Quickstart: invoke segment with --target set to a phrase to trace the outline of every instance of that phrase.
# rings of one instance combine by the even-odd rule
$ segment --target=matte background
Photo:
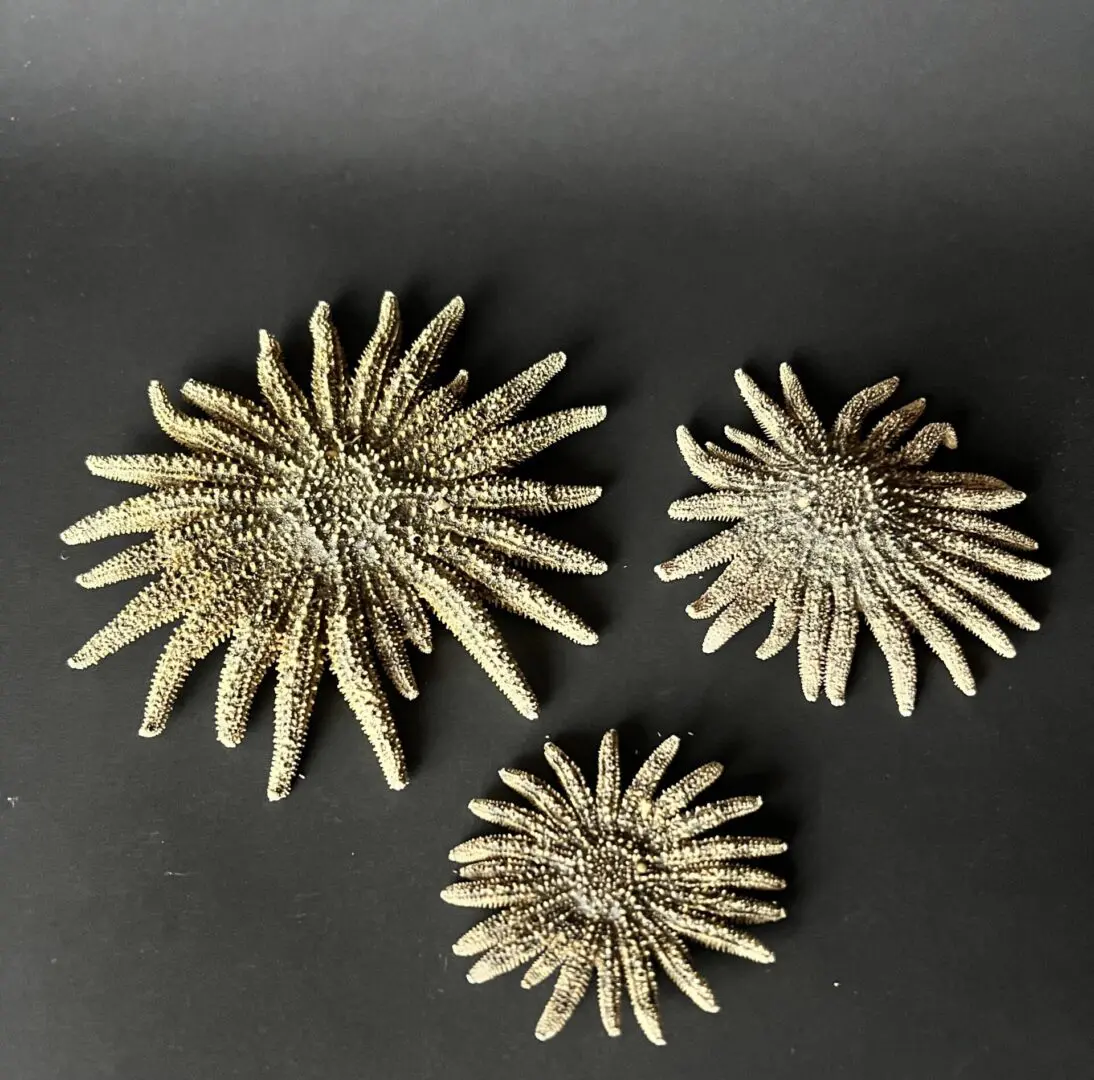
[[[721,1077],[894,1080],[1093,1076],[1090,654],[1091,410],[1094,7],[1074,2],[529,2],[4,2],[0,17],[2,471],[0,764],[0,1075],[13,1080],[404,1077],[423,1078]],[[533,474],[606,485],[603,501],[548,526],[611,559],[606,578],[545,581],[603,631],[599,647],[585,650],[510,618],[504,626],[545,705],[535,726],[518,717],[449,636],[417,666],[424,697],[397,712],[414,771],[407,792],[389,793],[346,706],[325,682],[300,783],[287,803],[266,804],[271,694],[262,694],[248,741],[232,754],[215,743],[211,716],[218,664],[202,665],[159,741],[134,737],[161,633],[82,674],[62,663],[133,591],[81,592],[71,579],[109,549],[63,549],[56,533],[124,491],[84,472],[84,454],[167,449],[146,407],[146,382],[200,376],[251,393],[257,327],[281,333],[300,372],[311,306],[328,297],[351,349],[364,345],[382,288],[399,291],[412,329],[459,291],[470,309],[444,370],[467,366],[479,394],[557,347],[572,358],[541,407],[607,403],[609,421],[539,460]],[[860,647],[848,705],[839,711],[801,699],[792,650],[763,665],[750,655],[767,630],[759,623],[712,658],[683,610],[699,583],[660,584],[650,567],[711,531],[669,521],[666,503],[695,489],[673,445],[680,421],[712,438],[724,422],[751,426],[730,379],[742,362],[769,388],[789,355],[825,413],[866,383],[896,372],[963,441],[942,467],[984,468],[1032,493],[1010,520],[1041,537],[1054,577],[1013,591],[1045,624],[1007,662],[968,642],[981,693],[966,700],[926,655],[916,716],[898,717],[877,647]],[[597,734],[619,724],[632,762],[670,730],[686,734],[677,772],[717,756],[729,765],[718,792],[764,794],[756,829],[789,836],[790,920],[763,933],[780,957],[769,969],[699,951],[724,1011],[711,1018],[665,989],[666,1050],[647,1046],[630,1018],[622,1040],[604,1039],[590,1000],[555,1042],[539,1045],[531,1033],[548,988],[522,993],[514,976],[473,989],[448,947],[475,915],[440,903],[448,849],[475,831],[466,800],[496,790],[498,766],[536,763],[548,732],[591,768]]]

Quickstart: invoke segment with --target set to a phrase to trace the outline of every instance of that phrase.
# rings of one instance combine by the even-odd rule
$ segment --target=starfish
[[[683,939],[760,963],[772,963],[774,954],[742,926],[784,919],[783,908],[739,890],[782,890],[785,881],[744,861],[785,852],[786,844],[778,839],[702,834],[761,807],[760,797],[727,798],[689,809],[689,805],[721,775],[721,764],[707,763],[657,794],[656,790],[681,741],[675,735],[664,740],[646,760],[629,786],[622,789],[617,732],[610,730],[601,738],[597,786],[591,791],[573,762],[550,742],[544,752],[561,785],[561,792],[530,773],[504,768],[498,775],[533,807],[479,798],[469,804],[475,816],[510,831],[468,840],[449,853],[463,879],[443,889],[442,898],[453,905],[503,909],[469,930],[453,946],[456,956],[479,956],[468,972],[467,981],[478,984],[528,964],[521,986],[528,989],[559,973],[534,1033],[541,1040],[555,1036],[569,1020],[596,974],[601,1021],[609,1036],[619,1036],[624,988],[642,1032],[655,1044],[664,1044],[655,977],[655,963],[704,1012],[720,1010],[710,986],[693,966]]]
[[[843,704],[861,614],[884,653],[900,713],[912,714],[918,677],[910,632],[917,631],[945,664],[956,686],[970,696],[976,687],[959,641],[940,615],[965,628],[1001,655],[1012,658],[1016,650],[1003,630],[983,609],[990,608],[1023,629],[1037,630],[1039,623],[984,572],[1034,581],[1050,574],[1047,567],[1013,553],[1036,551],[1037,541],[986,515],[1021,503],[1025,494],[992,477],[968,472],[938,472],[924,468],[939,447],[956,448],[956,433],[949,423],[929,423],[900,446],[925,409],[924,399],[915,400],[887,414],[863,435],[864,417],[894,394],[899,381],[892,377],[860,391],[842,408],[830,430],[823,427],[789,365],[780,368],[784,404],[772,400],[742,369],[736,372],[736,384],[768,441],[727,426],[726,437],[746,453],[732,453],[710,443],[700,448],[684,426],[677,429],[678,446],[692,473],[715,490],[673,502],[668,513],[675,519],[735,522],[728,528],[655,569],[662,580],[671,581],[729,564],[687,611],[694,618],[717,616],[704,637],[703,651],[714,652],[774,604],[773,626],[756,655],[767,660],[797,638],[801,684],[806,699],[816,701],[823,686],[832,705]]]
[[[314,348],[310,399],[288,374],[276,339],[262,331],[257,366],[262,399],[259,403],[190,379],[181,395],[208,416],[202,419],[177,410],[158,381],[150,385],[151,408],[162,429],[188,453],[89,457],[86,465],[96,475],[155,489],[84,518],[61,534],[72,545],[135,532],[153,535],[76,578],[89,589],[150,574],[157,576],[69,660],[71,667],[86,668],[161,625],[179,622],[156,664],[140,734],[160,735],[183,682],[196,663],[227,641],[216,706],[217,738],[229,748],[242,740],[255,691],[271,666],[276,669],[273,761],[267,790],[270,800],[287,796],[299,766],[319,678],[328,665],[362,726],[391,788],[407,784],[406,764],[376,663],[403,697],[418,696],[406,645],[431,651],[430,611],[455,635],[523,716],[536,718],[537,703],[486,607],[498,604],[583,644],[595,644],[596,633],[515,567],[520,562],[564,572],[598,574],[607,566],[591,554],[533,529],[522,518],[588,505],[601,495],[599,487],[555,485],[514,478],[509,470],[564,437],[599,423],[603,408],[576,408],[517,423],[512,418],[564,367],[564,355],[554,353],[471,405],[463,406],[467,371],[432,389],[430,379],[465,310],[461,299],[448,303],[404,353],[400,350],[401,324],[396,298],[383,296],[377,328],[351,376],[326,303],[317,306],[310,325]]]

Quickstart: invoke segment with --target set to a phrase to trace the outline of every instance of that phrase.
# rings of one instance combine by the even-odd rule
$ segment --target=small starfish
[[[469,930],[452,947],[458,956],[479,956],[467,974],[468,982],[481,983],[529,963],[521,985],[528,989],[558,972],[554,989],[535,1030],[539,1039],[553,1038],[567,1022],[597,974],[601,1021],[609,1036],[620,1035],[624,987],[642,1032],[655,1044],[663,1044],[654,963],[701,1009],[719,1011],[711,988],[693,966],[683,939],[761,963],[773,962],[774,954],[741,926],[782,920],[783,908],[739,890],[780,890],[783,880],[744,861],[785,852],[787,844],[776,839],[702,834],[761,807],[760,797],[736,797],[687,808],[723,772],[720,763],[705,764],[656,795],[657,786],[681,743],[675,735],[664,740],[644,763],[628,788],[622,790],[617,733],[610,729],[600,742],[598,784],[591,791],[570,758],[550,742],[543,751],[561,783],[561,792],[529,773],[504,768],[500,778],[534,808],[486,799],[474,799],[469,808],[479,818],[513,831],[471,839],[450,852],[464,879],[443,889],[442,898],[453,905],[503,909]]]
[[[747,453],[731,453],[711,443],[702,449],[683,426],[677,430],[679,448],[692,473],[715,490],[673,502],[668,511],[673,519],[732,521],[736,524],[654,569],[664,581],[676,580],[729,563],[716,580],[686,611],[694,618],[717,616],[704,638],[703,652],[714,652],[774,604],[773,628],[756,655],[766,660],[797,638],[801,684],[806,699],[816,701],[823,684],[832,705],[843,705],[861,613],[887,659],[899,711],[907,717],[914,708],[917,678],[910,632],[916,630],[945,664],[956,685],[969,696],[975,693],[974,680],[957,639],[938,613],[970,631],[1003,657],[1016,653],[1007,635],[981,608],[990,608],[1024,629],[1037,630],[1039,623],[983,572],[990,571],[1032,581],[1049,575],[1049,569],[1012,552],[1037,550],[1035,540],[985,515],[1023,502],[1025,495],[993,477],[972,473],[931,471],[924,468],[939,447],[956,448],[956,432],[948,423],[929,423],[901,446],[897,445],[922,415],[926,401],[918,399],[884,416],[865,436],[860,429],[866,414],[892,396],[899,382],[893,377],[860,391],[843,407],[830,430],[823,428],[789,365],[780,368],[785,404],[776,403],[741,369],[735,373],[740,392],[770,442],[727,426],[725,434]]]

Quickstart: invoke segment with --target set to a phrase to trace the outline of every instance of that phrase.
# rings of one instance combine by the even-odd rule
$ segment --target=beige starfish
[[[451,630],[523,716],[536,717],[537,703],[486,608],[498,604],[586,645],[597,641],[592,629],[513,567],[520,561],[564,572],[599,574],[607,568],[599,558],[529,527],[520,518],[583,506],[599,498],[600,488],[552,485],[508,477],[509,470],[557,441],[603,420],[603,408],[577,408],[522,422],[509,422],[566,363],[562,354],[552,354],[474,404],[462,407],[467,371],[434,390],[427,385],[465,310],[459,297],[448,304],[403,354],[397,299],[386,293],[376,330],[351,377],[326,303],[317,307],[311,321],[314,355],[310,401],[287,373],[277,341],[263,331],[258,359],[260,404],[191,379],[181,394],[210,417],[203,420],[175,410],[158,381],[149,387],[153,412],[164,431],[190,453],[87,458],[93,474],[156,488],[85,518],[61,534],[68,544],[142,532],[154,535],[76,578],[89,588],[150,574],[159,575],[68,661],[75,668],[90,666],[156,627],[181,619],[156,665],[140,733],[149,737],[161,733],[180,687],[194,665],[227,639],[216,709],[217,738],[228,747],[241,742],[254,694],[268,669],[276,667],[274,750],[268,790],[271,800],[287,796],[298,768],[319,678],[327,663],[365,731],[391,788],[403,788],[407,779],[403,754],[374,660],[407,699],[418,695],[405,644],[429,652],[432,638],[427,609]]]
[[[642,1032],[654,1043],[663,1044],[654,963],[703,1011],[719,1011],[711,987],[693,967],[683,939],[764,964],[774,961],[773,953],[740,926],[782,920],[784,909],[738,890],[779,890],[786,885],[779,877],[741,861],[785,852],[786,844],[776,839],[702,834],[760,808],[760,797],[729,798],[688,809],[690,803],[721,776],[721,764],[707,763],[656,795],[657,786],[681,743],[676,736],[665,739],[641,767],[630,786],[622,790],[617,734],[609,730],[600,742],[598,782],[591,791],[572,761],[550,742],[544,752],[560,781],[562,793],[527,772],[504,769],[500,778],[534,807],[478,798],[469,807],[479,818],[513,831],[471,839],[450,852],[464,879],[445,888],[441,897],[453,905],[503,909],[469,930],[453,946],[457,956],[479,956],[466,977],[476,984],[529,964],[521,985],[529,989],[558,972],[554,988],[536,1028],[537,1038],[548,1039],[562,1030],[597,974],[600,1017],[609,1036],[620,1035],[624,987]]]
[[[949,423],[930,423],[898,447],[926,407],[921,398],[887,414],[864,436],[860,430],[866,414],[892,396],[899,382],[894,377],[860,391],[843,407],[830,430],[823,428],[789,365],[780,368],[784,405],[774,402],[740,369],[735,379],[745,401],[770,442],[727,426],[725,435],[746,454],[730,453],[709,442],[703,450],[684,427],[677,429],[679,448],[693,474],[715,490],[672,503],[668,513],[676,519],[732,521],[736,524],[654,569],[663,580],[674,580],[729,564],[687,611],[694,618],[717,616],[705,636],[703,651],[713,652],[774,604],[773,628],[756,655],[771,658],[797,637],[801,683],[807,700],[816,700],[823,685],[832,704],[842,706],[861,613],[887,659],[897,704],[903,716],[913,711],[917,679],[910,631],[917,631],[945,664],[958,688],[974,695],[974,680],[957,639],[939,614],[962,626],[1003,656],[1014,656],[1014,647],[999,625],[982,610],[986,606],[1028,631],[1039,624],[983,572],[990,571],[1030,580],[1047,577],[1049,569],[1012,552],[1037,550],[1035,540],[985,515],[1020,503],[1026,496],[993,477],[971,473],[935,472],[924,468],[939,447],[955,448],[957,436]]]

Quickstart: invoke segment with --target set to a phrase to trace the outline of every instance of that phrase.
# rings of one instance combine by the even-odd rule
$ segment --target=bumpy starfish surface
[[[860,431],[865,415],[893,395],[899,380],[891,378],[860,391],[843,407],[829,431],[822,426],[789,365],[781,365],[784,405],[774,402],[740,369],[735,379],[745,401],[770,442],[727,426],[725,435],[746,454],[730,453],[709,442],[703,450],[683,426],[677,430],[679,448],[693,474],[716,490],[672,503],[668,514],[679,520],[736,521],[735,525],[654,569],[663,580],[675,580],[730,564],[687,611],[694,618],[717,616],[704,638],[703,651],[712,652],[774,604],[773,629],[756,655],[771,658],[797,637],[801,684],[807,700],[816,700],[823,686],[832,705],[843,704],[861,613],[886,657],[900,713],[911,715],[918,681],[910,631],[918,632],[947,667],[956,685],[969,696],[975,693],[974,680],[957,639],[939,614],[962,626],[1004,657],[1014,656],[1013,643],[983,608],[990,608],[1025,630],[1036,630],[1039,624],[983,571],[1032,580],[1048,576],[1049,569],[1012,552],[1037,550],[1035,540],[985,515],[1020,503],[1026,496],[993,477],[973,473],[931,471],[924,468],[939,447],[956,448],[956,433],[948,423],[929,423],[898,447],[925,409],[924,399],[915,400],[881,418],[865,436]]]
[[[782,853],[787,845],[778,839],[702,834],[759,808],[760,797],[729,798],[688,809],[689,804],[721,775],[721,764],[707,763],[656,795],[656,788],[681,743],[675,735],[665,740],[642,765],[630,786],[622,790],[617,734],[609,730],[600,742],[598,783],[592,791],[569,758],[549,742],[544,751],[561,784],[562,792],[525,771],[501,770],[501,779],[534,807],[478,798],[469,807],[479,818],[513,831],[471,839],[450,852],[464,879],[444,889],[442,898],[454,905],[503,909],[469,930],[453,946],[457,956],[479,956],[466,977],[475,984],[530,964],[520,985],[531,988],[558,972],[554,988],[535,1030],[540,1040],[557,1035],[573,1013],[596,973],[601,1020],[609,1036],[620,1035],[624,987],[640,1027],[650,1041],[663,1045],[655,972],[655,963],[701,1010],[719,1011],[711,987],[693,967],[683,939],[764,964],[774,961],[773,953],[740,926],[782,920],[784,909],[738,890],[782,890],[781,878],[740,861]]]
[[[298,769],[319,677],[328,663],[365,732],[391,788],[403,788],[407,779],[403,754],[374,660],[407,699],[418,696],[405,643],[428,653],[432,644],[427,608],[452,631],[522,715],[535,718],[537,703],[486,608],[498,604],[586,645],[597,641],[592,629],[513,567],[519,561],[564,572],[601,574],[606,564],[584,551],[532,529],[519,518],[587,505],[601,494],[598,487],[553,485],[508,477],[509,470],[562,438],[600,422],[604,408],[578,408],[512,424],[511,420],[565,364],[563,354],[553,354],[470,406],[462,407],[467,371],[434,390],[427,385],[465,310],[459,297],[447,305],[403,354],[397,299],[386,293],[376,330],[351,377],[326,303],[317,307],[311,321],[314,355],[310,400],[289,376],[275,338],[261,332],[257,376],[264,400],[258,403],[191,379],[182,388],[183,397],[209,415],[203,420],[175,410],[159,382],[150,384],[151,407],[162,429],[191,453],[87,458],[93,474],[157,489],[88,516],[61,534],[68,544],[145,531],[154,535],[76,578],[89,588],[150,574],[159,575],[68,661],[74,668],[88,667],[158,626],[181,619],[156,665],[140,733],[151,737],[162,732],[179,689],[194,665],[227,639],[216,709],[217,738],[228,747],[241,741],[254,695],[267,670],[276,667],[274,750],[267,795],[273,800],[287,796]]]

